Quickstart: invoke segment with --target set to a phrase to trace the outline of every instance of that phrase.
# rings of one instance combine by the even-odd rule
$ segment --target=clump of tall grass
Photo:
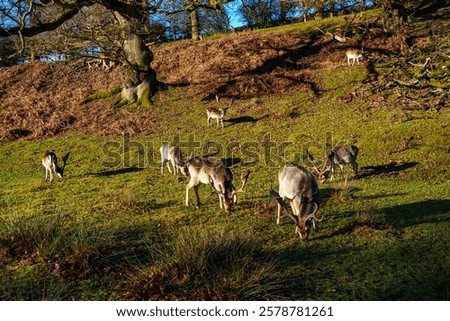
[[[279,277],[279,264],[274,256],[264,251],[261,245],[250,233],[244,232],[208,230],[202,229],[193,231],[188,229],[184,229],[172,235],[172,240],[161,246],[153,248],[156,263],[152,266],[141,271],[143,275],[138,281],[136,286],[128,292],[128,299],[149,300],[254,300],[274,299],[279,295],[283,281]]]
[[[47,214],[19,215],[15,214],[5,218],[0,218],[0,250],[7,256],[18,259],[27,259],[37,263],[51,264],[51,268],[65,276],[84,277],[93,272],[97,272],[107,264],[113,264],[113,262],[106,262],[108,258],[113,256],[114,252],[119,246],[119,240],[115,229],[111,226],[99,228],[96,224],[87,220],[74,220],[69,216],[57,211],[55,213]]]

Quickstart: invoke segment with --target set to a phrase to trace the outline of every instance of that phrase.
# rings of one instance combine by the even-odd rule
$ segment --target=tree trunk
[[[195,41],[196,41],[200,40],[200,36],[199,29],[200,31],[199,18],[198,9],[193,9],[195,10],[190,11],[189,15],[191,24],[191,39]]]
[[[133,22],[117,13],[115,14],[126,33],[126,38],[123,49],[126,61],[124,77],[124,87],[122,91],[122,99],[126,101],[129,104],[136,103],[142,106],[150,106],[152,103],[151,99],[158,89],[158,82],[156,78],[156,73],[150,66],[150,64],[153,59],[153,55],[149,47],[145,45],[143,37],[136,32],[132,26]]]

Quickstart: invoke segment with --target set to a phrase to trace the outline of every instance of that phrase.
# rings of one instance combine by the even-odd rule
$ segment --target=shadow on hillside
[[[144,170],[143,168],[135,167],[131,167],[127,168],[122,168],[114,170],[107,171],[94,173],[90,173],[89,175],[92,175],[101,177],[105,177],[118,175],[130,173],[143,171]]]
[[[358,214],[354,211],[342,213],[341,217],[347,216],[354,219],[344,226],[340,226],[330,234],[319,236],[315,239],[320,240],[329,239],[338,236],[352,234],[357,228],[368,228],[378,230],[384,230],[392,234],[402,234],[402,228],[426,223],[445,222],[450,221],[450,216],[444,217],[438,217],[441,215],[450,213],[450,200],[427,200],[406,204],[398,205],[381,209],[369,210],[366,212],[362,211],[358,219]]]
[[[284,278],[285,282],[282,294],[295,300],[309,300],[319,296],[324,300],[341,300],[348,298],[355,300],[448,300],[448,277],[445,271],[445,246],[439,244],[434,246],[420,239],[413,239],[407,242],[390,243],[384,245],[375,243],[349,246],[336,244],[325,246],[321,243],[314,242],[314,237],[306,243],[302,243],[298,240],[292,247],[282,249],[276,254],[281,263],[290,267]],[[347,277],[352,280],[347,282]]]
[[[224,121],[226,122],[233,123],[229,126],[236,124],[245,123],[250,123],[254,124],[263,119],[267,117],[267,115],[265,115],[265,116],[257,118],[255,118],[251,116],[243,116],[235,118],[231,118]]]
[[[358,177],[359,179],[364,178],[381,175],[387,175],[394,174],[399,172],[413,167],[419,164],[418,162],[409,162],[401,164],[395,162],[391,162],[383,165],[373,165],[361,167]]]
[[[443,217],[439,217],[441,214],[450,214],[450,200],[426,200],[408,204],[404,204],[385,208],[382,210],[385,214],[387,221],[395,227],[405,227],[419,224],[449,221],[450,219],[450,215]]]

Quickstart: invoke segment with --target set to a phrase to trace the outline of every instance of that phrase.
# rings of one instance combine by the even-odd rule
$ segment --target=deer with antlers
[[[278,171],[279,188],[279,192],[271,191],[272,196],[278,201],[277,222],[278,226],[282,217],[287,216],[291,218],[295,224],[295,233],[299,235],[302,241],[307,241],[310,231],[317,228],[317,223],[322,221],[323,217],[319,219],[316,215],[319,209],[319,191],[317,182],[313,174],[303,167],[288,163]],[[286,199],[290,200],[292,214],[289,210],[285,202]],[[281,209],[285,211],[285,215],[281,216]]]
[[[212,119],[216,119],[217,123],[217,128],[219,128],[219,123],[221,124],[222,128],[224,127],[223,122],[226,113],[229,108],[230,108],[234,101],[232,98],[228,106],[229,107],[220,108],[210,107],[206,109],[207,117],[207,123],[208,127],[210,126],[210,122]],[[216,99],[217,103],[220,103],[220,99],[218,95],[216,95]]]
[[[225,165],[221,161],[203,157],[195,157],[187,161],[186,165],[190,176],[190,180],[186,187],[186,206],[189,206],[189,189],[194,188],[198,208],[200,205],[200,200],[198,192],[198,189],[201,183],[210,185],[219,196],[219,207],[227,212],[231,211],[232,207],[236,202],[237,193],[243,192],[251,171],[248,171],[241,177],[242,181],[242,186],[236,190],[232,183],[232,173],[230,169],[225,167]]]
[[[63,159],[63,166],[58,166],[58,160],[56,154],[52,151],[46,151],[43,158],[42,159],[42,164],[44,167],[46,172],[45,179],[47,182],[48,175],[51,183],[53,180],[53,172],[58,178],[63,178],[67,160],[70,154],[70,152],[63,156],[62,161]]]
[[[337,166],[340,168],[341,175],[344,175],[344,166],[352,166],[354,177],[358,177],[358,166],[357,159],[359,151],[359,147],[352,145],[344,145],[342,146],[337,146],[333,147],[331,151],[327,156],[325,163],[322,169],[320,171],[315,164],[314,159],[311,154],[308,154],[309,160],[314,164],[314,168],[317,172],[318,177],[321,183],[322,183],[329,179],[331,182],[333,179],[334,173]]]

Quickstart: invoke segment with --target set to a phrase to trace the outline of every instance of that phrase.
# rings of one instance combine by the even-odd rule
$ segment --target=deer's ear
[[[65,154],[62,158],[62,159],[65,163],[69,157],[71,152],[69,150],[69,152]]]

